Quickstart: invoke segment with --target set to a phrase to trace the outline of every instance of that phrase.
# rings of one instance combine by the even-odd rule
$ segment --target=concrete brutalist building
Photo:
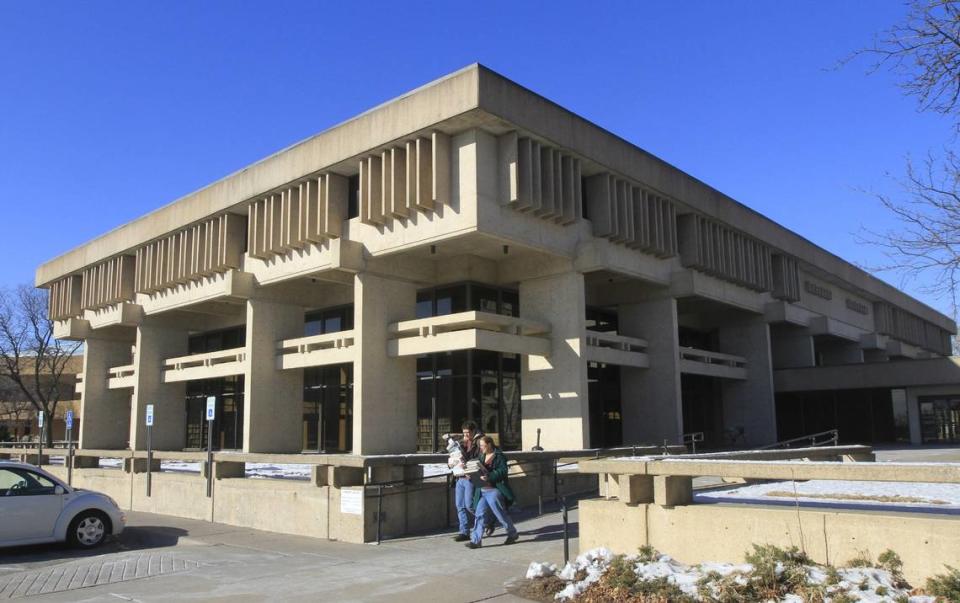
[[[507,449],[542,447],[562,449],[681,441],[683,434],[701,432],[708,447],[758,445],[836,427],[845,441],[957,441],[960,418],[960,369],[950,355],[954,321],[626,141],[477,64],[422,87],[280,152],[39,266],[35,285],[47,288],[58,337],[85,341],[80,445],[96,449],[145,448],[144,407],[155,405],[154,447],[170,451],[206,446],[205,400],[216,397],[213,447],[251,452],[348,451],[365,454],[434,450],[439,435],[472,418]]]

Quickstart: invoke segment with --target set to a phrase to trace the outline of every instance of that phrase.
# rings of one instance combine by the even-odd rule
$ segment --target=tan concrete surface
[[[866,551],[875,557],[888,548],[898,552],[904,563],[904,574],[913,584],[921,584],[928,575],[943,571],[943,563],[955,565],[960,559],[960,517],[930,514],[799,509],[753,505],[689,505],[670,508],[647,504],[629,505],[613,500],[591,500],[580,503],[580,551],[603,545],[617,552],[634,553],[640,545],[649,544],[685,563],[708,561],[737,562],[755,544],[774,544],[781,547],[799,546],[817,562],[841,564]]]
[[[389,541],[381,545],[356,545],[292,535],[270,533],[222,524],[134,512],[128,514],[128,528],[120,538],[89,554],[57,546],[26,547],[0,550],[0,584],[30,575],[34,579],[45,572],[63,572],[78,567],[100,567],[130,559],[159,564],[161,556],[167,564],[175,560],[194,562],[189,570],[172,573],[146,572],[136,579],[90,586],[32,597],[36,601],[104,602],[122,600],[147,601],[310,601],[418,603],[463,603],[485,600],[507,603],[523,601],[507,593],[507,586],[523,576],[531,559],[562,562],[561,522],[556,511],[540,518],[516,516],[521,535],[519,543],[504,548],[502,532],[485,540],[483,549],[472,551],[451,540],[452,532],[417,538]],[[572,552],[576,550],[576,514],[573,510]]]

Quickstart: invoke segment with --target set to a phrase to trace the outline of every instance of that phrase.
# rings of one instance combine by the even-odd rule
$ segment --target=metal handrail
[[[838,429],[832,429],[790,439],[755,448],[758,450],[765,450],[783,448],[791,448],[796,443],[803,442],[808,447],[833,446],[838,445],[839,437],[839,433]]]
[[[701,443],[704,441],[705,436],[704,432],[700,431],[696,432],[682,434],[682,442],[685,446],[689,444],[691,448],[692,453],[696,453],[696,446],[698,442]]]

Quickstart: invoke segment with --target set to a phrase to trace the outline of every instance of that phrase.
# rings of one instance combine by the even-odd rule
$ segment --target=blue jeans
[[[476,513],[477,517],[471,538],[472,543],[481,544],[484,527],[488,514],[492,514],[504,529],[509,537],[517,534],[517,530],[506,511],[505,501],[501,493],[494,488],[483,488],[477,506]]]
[[[469,529],[472,503],[473,505],[474,489],[473,484],[469,478],[456,478],[455,487],[455,502],[459,523],[459,533],[465,535],[469,534]]]

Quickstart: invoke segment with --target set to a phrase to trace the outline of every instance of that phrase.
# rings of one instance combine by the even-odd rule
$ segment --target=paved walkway
[[[562,521],[558,512],[520,520],[521,542],[503,547],[500,532],[477,551],[452,541],[450,534],[392,540],[379,545],[356,545],[259,531],[218,524],[136,512],[128,514],[129,526],[121,538],[90,554],[57,546],[43,546],[0,549],[0,601],[7,599],[38,601],[218,601],[412,601],[423,602],[522,601],[506,592],[506,586],[523,575],[531,560],[563,561]],[[574,537],[576,511],[571,511],[571,523]],[[571,542],[571,554],[577,551],[575,537]]]

